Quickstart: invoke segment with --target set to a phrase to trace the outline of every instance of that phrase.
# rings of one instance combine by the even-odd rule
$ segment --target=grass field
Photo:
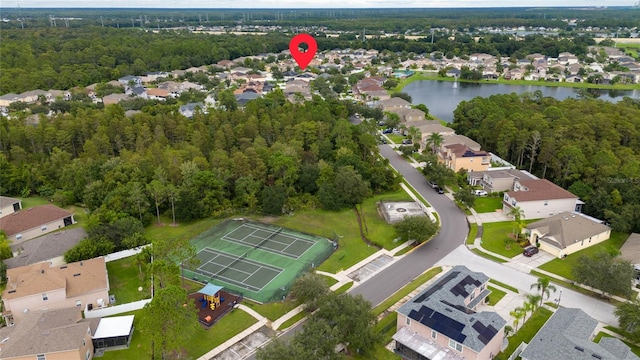
[[[222,318],[209,330],[200,327],[192,337],[186,344],[185,348],[188,358],[196,358],[203,355],[209,351],[247,328],[257,322],[255,318],[243,311],[235,308]],[[111,360],[128,360],[149,359],[151,356],[151,350],[150,341],[144,338],[144,334],[142,334],[140,325],[141,319],[144,315],[144,310],[138,310],[128,313],[120,314],[117,316],[130,315],[135,315],[134,324],[134,331],[129,349],[112,351],[105,352],[104,356],[100,359]]]
[[[505,239],[508,239],[510,234],[517,230],[516,223],[512,221],[507,222],[487,223],[483,224],[482,247],[492,252],[511,258],[516,256],[522,253],[522,248],[517,243],[513,242],[510,249],[506,249],[505,244]]]
[[[338,212],[318,210],[301,211],[291,216],[283,216],[274,221],[275,224],[296,230],[313,233],[315,228],[321,231],[333,230],[340,237],[338,241],[339,245],[337,250],[320,266],[318,270],[334,273],[353,265],[376,252],[377,248],[367,244],[361,239],[357,219],[353,209],[346,209]],[[391,201],[407,201],[412,199],[403,191],[374,196],[364,201],[362,205],[363,216],[368,230],[367,237],[374,243],[381,245],[387,249],[392,249],[402,244],[393,242],[397,235],[396,230],[379,216],[377,211],[376,202],[384,200]]]
[[[481,213],[495,212],[497,210],[503,208],[502,203],[502,198],[496,197],[477,197],[473,207],[476,212]]]
[[[470,250],[477,255],[481,257],[483,257],[495,262],[500,263],[504,263],[508,261],[496,257],[489,254],[485,253],[480,250],[476,248]]]
[[[489,282],[499,286],[503,288],[507,289],[517,294],[518,293],[519,293],[518,289],[515,288],[509,285],[493,279],[490,279]]]
[[[551,316],[552,312],[544,308],[538,308],[525,323],[519,328],[517,332],[508,338],[509,343],[507,348],[502,352],[498,353],[494,359],[499,360],[504,360],[508,358],[522,342],[529,343],[530,341],[544,324]]]
[[[36,196],[30,196],[32,197],[22,198],[16,198],[20,200],[21,200],[22,209],[25,210],[33,207],[36,206],[48,204],[52,203],[46,199],[47,198]]]
[[[242,304],[253,309],[261,315],[269,319],[269,320],[274,321],[281,317],[301,304],[301,302],[288,299],[284,301],[277,301],[264,304],[260,304],[247,299],[242,300]]]
[[[174,226],[170,225],[172,219],[161,217],[162,224],[160,225],[156,224],[155,222],[147,227],[145,233],[149,240],[168,240],[191,239],[208,229],[222,221],[221,219],[208,218],[190,222],[180,223]]]
[[[110,293],[115,295],[117,305],[150,298],[150,280],[147,274],[145,265],[141,265],[142,273],[140,273],[138,265],[135,262],[137,256],[131,256],[126,258],[106,263],[109,279]],[[140,286],[143,291],[137,291]]]
[[[442,271],[442,267],[433,268],[422,274],[385,300],[371,311],[377,316],[381,314],[394,304],[401,300],[410,293],[424,283],[431,279]]]
[[[407,138],[405,136],[397,134],[384,134],[395,144],[402,144],[402,140]]]
[[[488,286],[488,289],[492,291],[488,297],[487,305],[493,306],[499,302],[506,294],[506,292],[490,286]]]
[[[576,265],[579,257],[583,255],[588,256],[594,255],[611,247],[618,249],[624,244],[629,235],[624,233],[612,232],[610,239],[570,255],[563,259],[555,259],[538,267],[542,270],[548,271],[571,280],[576,280],[572,272],[572,268]]]
[[[478,232],[478,225],[474,223],[473,222],[470,226],[469,233],[466,242],[467,245],[473,245]]]

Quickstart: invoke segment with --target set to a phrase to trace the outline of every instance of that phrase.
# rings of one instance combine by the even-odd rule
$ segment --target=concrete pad
[[[265,327],[264,327],[258,331],[253,333],[239,341],[216,356],[211,359],[217,360],[234,360],[242,358],[252,353],[268,341],[274,334]]]
[[[407,201],[403,202],[393,202],[381,201],[378,206],[384,217],[387,222],[391,224],[396,223],[402,221],[405,217],[410,216],[425,216],[423,209],[417,202],[411,202]]]
[[[555,259],[556,257],[544,251],[540,251],[539,253],[534,255],[530,257],[526,257],[521,254],[511,259],[511,262],[513,262],[526,265],[527,267],[536,268],[550,261]]]
[[[500,222],[511,221],[511,219],[506,215],[500,211],[500,212],[479,213],[476,215],[482,224],[483,223]]]
[[[348,274],[348,277],[355,281],[360,282],[372,276],[383,269],[391,264],[394,260],[393,256],[385,255],[384,254],[377,257],[373,260],[363,266]]]

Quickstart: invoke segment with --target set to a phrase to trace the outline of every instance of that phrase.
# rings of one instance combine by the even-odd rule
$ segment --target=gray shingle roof
[[[528,225],[527,229],[540,231],[543,235],[539,240],[545,242],[558,248],[563,249],[576,242],[584,240],[610,230],[608,226],[596,222],[578,213],[561,212],[555,215],[535,222]]]
[[[81,349],[82,341],[91,325],[87,322],[82,322],[81,310],[77,307],[54,310],[35,312],[25,315],[24,319],[12,329],[8,329],[7,333],[0,331],[0,337],[9,339],[3,344],[2,353],[3,358],[8,358],[24,356],[42,354]]]
[[[534,337],[521,355],[522,360],[538,360],[561,359],[584,360],[640,360],[638,356],[632,353],[628,347],[618,339],[610,338],[603,338],[599,344],[592,342],[591,337],[596,327],[598,322],[579,309],[565,308],[559,308]]]
[[[75,245],[81,240],[87,237],[86,231],[82,228],[75,228],[77,229],[66,230],[53,233],[33,239],[17,244],[11,246],[13,253],[19,252],[20,254],[12,258],[4,260],[8,268],[13,268],[37,263],[49,260],[62,255],[69,249]]]
[[[494,312],[476,312],[466,306],[464,302],[469,296],[471,292],[487,282],[489,278],[482,273],[474,272],[463,266],[456,266],[412,299],[400,307],[397,311],[402,314],[460,343],[476,352],[480,352],[493,337],[505,326],[506,322],[501,316]],[[484,292],[484,296],[489,294]]]

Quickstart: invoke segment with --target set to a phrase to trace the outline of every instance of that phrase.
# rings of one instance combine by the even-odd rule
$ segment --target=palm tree
[[[549,298],[551,291],[555,292],[557,290],[555,286],[550,284],[550,280],[549,279],[545,277],[541,277],[540,279],[539,277],[537,283],[531,285],[530,289],[536,288],[537,291],[540,291],[540,305],[541,307],[542,303],[544,297]]]
[[[519,322],[520,324],[520,319],[522,319],[525,315],[524,309],[518,307],[511,311],[510,314],[513,318],[513,324],[516,331],[517,331],[518,327]]]
[[[441,145],[444,140],[443,136],[439,133],[433,132],[435,133],[432,133],[428,136],[426,141],[426,145],[431,147],[433,153],[436,154],[437,150],[437,148]]]
[[[413,126],[410,126],[408,129],[408,134],[414,144],[418,144],[420,143],[422,139],[422,135],[419,129]]]
[[[504,332],[505,336],[509,337],[510,335],[514,330],[512,326],[508,325],[507,324],[504,328]]]
[[[535,294],[528,294],[530,295],[526,295],[527,303],[531,304],[531,312],[535,312],[541,305],[541,301],[542,299],[541,295]]]
[[[518,232],[513,234],[515,235],[516,240],[519,239],[520,233],[521,233],[524,226],[523,227],[524,210],[523,210],[518,206],[514,206],[516,207],[511,208],[508,214],[509,216],[513,217],[517,225],[517,228]]]

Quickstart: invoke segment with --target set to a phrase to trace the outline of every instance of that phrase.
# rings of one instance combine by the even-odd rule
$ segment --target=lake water
[[[402,90],[411,96],[413,104],[425,104],[433,116],[448,122],[453,122],[453,112],[461,101],[467,101],[479,96],[486,97],[497,94],[522,93],[540,90],[545,97],[551,97],[561,100],[572,97],[577,99],[579,88],[535,86],[531,85],[514,85],[483,83],[464,83],[430,80],[419,80],[409,84]],[[640,90],[604,90],[588,89],[590,93],[594,95],[599,99],[617,102],[626,96],[640,100]]]

